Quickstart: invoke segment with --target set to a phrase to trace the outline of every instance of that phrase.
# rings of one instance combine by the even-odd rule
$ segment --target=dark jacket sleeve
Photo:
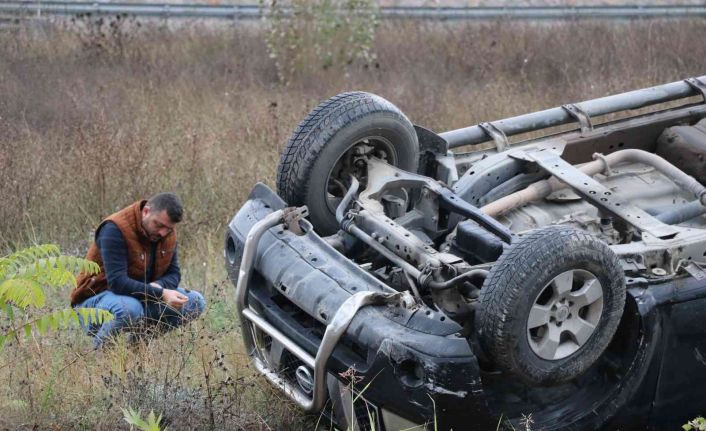
[[[159,284],[164,288],[175,289],[179,286],[181,276],[180,271],[177,254],[178,248],[175,248],[170,264],[164,274],[158,279],[155,281]]]
[[[128,276],[128,264],[127,247],[123,236],[117,225],[111,222],[107,222],[101,228],[97,235],[96,242],[101,254],[107,279],[109,289],[115,294],[126,295],[142,298],[148,297],[157,298],[161,298],[162,293],[162,289],[150,285],[140,280],[134,280]]]

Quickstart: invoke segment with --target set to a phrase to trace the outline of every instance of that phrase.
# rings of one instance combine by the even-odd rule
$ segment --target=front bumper
[[[334,417],[345,426],[354,426],[357,415],[360,429],[373,416],[380,429],[395,429],[406,420],[418,424],[436,422],[439,428],[492,428],[498,423],[487,407],[481,384],[478,362],[466,339],[460,335],[461,326],[426,308],[408,309],[395,300],[382,300],[386,304],[365,306],[342,318],[342,306],[363,297],[394,298],[396,293],[331,247],[315,233],[309,223],[302,219],[303,236],[294,234],[272,214],[284,208],[286,204],[266,186],[258,183],[251,193],[249,199],[230,222],[226,236],[226,264],[232,282],[244,281],[237,287],[241,295],[243,336],[257,368],[305,408],[317,411],[322,404],[309,394],[316,380],[315,359],[328,345],[335,346],[328,359],[324,358],[326,386],[325,394],[330,398]],[[246,239],[258,222],[269,217],[275,220],[274,227],[264,227],[245,269],[253,271],[244,279],[240,268]],[[329,327],[339,328],[345,319],[340,340],[322,342]],[[353,393],[362,392],[363,407],[351,409],[348,397],[352,386]]]

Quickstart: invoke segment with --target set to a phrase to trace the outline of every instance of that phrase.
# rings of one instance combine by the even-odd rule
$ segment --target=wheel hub
[[[339,158],[331,169],[326,181],[327,187],[327,196],[326,201],[330,211],[334,215],[338,205],[345,194],[350,184],[350,177],[355,176],[364,188],[367,181],[367,160],[372,157],[378,158],[393,165],[397,165],[397,157],[392,143],[388,140],[380,136],[371,136],[357,141]]]
[[[565,305],[561,305],[557,310],[555,313],[555,320],[558,322],[562,322],[566,320],[569,316],[570,314],[569,307]]]

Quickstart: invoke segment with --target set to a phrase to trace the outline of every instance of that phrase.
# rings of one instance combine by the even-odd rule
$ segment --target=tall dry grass
[[[298,121],[321,100],[343,91],[364,90],[380,94],[398,105],[416,123],[439,131],[706,73],[706,22],[698,20],[613,22],[567,22],[562,24],[506,22],[478,23],[386,22],[379,28],[374,46],[377,63],[320,69],[282,84],[266,51],[262,26],[255,24],[227,26],[183,25],[178,30],[126,21],[112,27],[82,21],[66,26],[0,32],[0,238],[0,254],[30,243],[55,242],[71,253],[84,254],[95,225],[106,215],[138,199],[166,189],[182,195],[187,215],[180,229],[180,248],[185,284],[204,292],[210,306],[199,323],[137,348],[120,347],[98,354],[91,352],[86,339],[74,331],[7,346],[0,356],[0,425],[11,428],[108,429],[122,426],[120,408],[129,406],[163,413],[172,429],[299,429],[313,424],[247,369],[233,317],[233,290],[223,271],[221,245],[225,226],[257,180],[273,185],[278,154]],[[65,304],[64,294],[54,299],[54,305]]]

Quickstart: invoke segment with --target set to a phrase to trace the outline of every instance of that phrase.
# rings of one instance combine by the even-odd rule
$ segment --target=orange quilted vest
[[[156,260],[152,279],[146,280],[146,265],[152,244],[142,227],[142,210],[147,200],[141,200],[111,215],[103,220],[96,230],[96,234],[104,224],[109,221],[115,223],[120,230],[125,240],[128,254],[128,276],[133,279],[149,283],[161,277],[166,271],[172,259],[176,245],[176,229],[157,243]],[[95,275],[79,274],[76,287],[71,293],[71,305],[74,306],[95,295],[109,288],[100,252],[94,240],[89,249],[86,258],[100,265],[100,273]]]

